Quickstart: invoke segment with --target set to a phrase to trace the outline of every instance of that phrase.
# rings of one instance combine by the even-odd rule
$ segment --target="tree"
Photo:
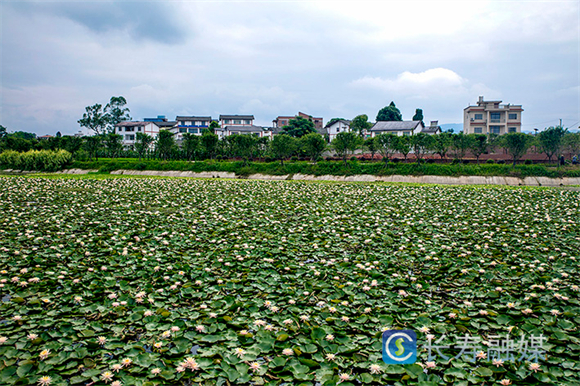
[[[315,161],[323,153],[326,148],[326,142],[324,138],[321,134],[317,133],[310,133],[303,136],[300,140],[300,148],[310,157],[311,161]]]
[[[450,148],[452,144],[453,138],[453,134],[449,132],[444,132],[433,136],[432,149],[434,153],[440,155],[441,159],[445,159],[446,155]]]
[[[115,97],[113,96],[105,107],[104,111],[107,123],[107,129],[109,133],[114,133],[115,125],[122,122],[132,120],[129,114],[130,110],[126,107],[127,101],[123,96]]]
[[[61,138],[61,147],[68,151],[69,152],[74,156],[78,150],[80,150],[83,144],[83,140],[81,137],[73,136],[66,136]]]
[[[423,110],[418,108],[417,108],[415,112],[415,114],[412,119],[414,121],[421,121],[423,124],[424,126],[423,118],[424,120],[423,114]]]
[[[432,136],[424,133],[418,133],[410,137],[411,141],[411,145],[415,154],[416,162],[419,163],[420,161],[429,150],[433,141]]]
[[[211,121],[210,125],[209,126],[209,131],[213,134],[215,134],[215,130],[220,128],[220,126],[218,122],[216,121]]]
[[[530,135],[522,133],[510,133],[502,136],[502,145],[512,157],[513,165],[514,167],[517,161],[524,155],[531,144],[532,137]]]
[[[341,157],[346,165],[346,160],[348,155],[353,153],[360,145],[362,141],[360,137],[356,134],[352,132],[339,132],[335,137],[331,143],[331,145],[335,150],[337,154]]]
[[[482,154],[486,153],[488,149],[488,145],[487,136],[483,134],[468,134],[469,139],[468,141],[469,145],[469,149],[476,158],[478,166],[479,164],[479,159]]]
[[[392,101],[389,106],[387,106],[381,109],[378,113],[376,119],[376,121],[402,121],[402,115],[400,112],[400,110],[396,107],[394,102]]]
[[[7,136],[7,131],[6,127],[2,126],[1,124],[0,126],[0,139],[2,139]]]
[[[259,157],[264,157],[266,153],[269,148],[270,140],[270,138],[265,136],[266,137],[262,137],[258,138],[256,148],[256,156]]]
[[[316,132],[316,130],[313,122],[300,116],[299,116],[290,120],[288,125],[287,125],[282,128],[284,133],[296,138],[300,138],[307,134]]]
[[[452,150],[453,148],[455,158],[460,159],[458,160],[463,160],[467,151],[470,147],[470,143],[471,137],[469,137],[462,132],[459,133],[452,136]]]
[[[122,140],[123,138],[122,136],[114,133],[109,133],[103,136],[104,142],[107,149],[111,158],[115,158],[123,148]]]
[[[367,138],[364,142],[364,146],[370,153],[371,151],[371,160],[374,160],[374,156],[377,152],[379,149],[379,144],[377,138],[378,137],[369,137],[371,138]]]
[[[91,136],[85,137],[85,142],[83,147],[88,154],[91,161],[94,157],[97,162],[98,160],[98,151],[101,145],[102,141],[102,136],[100,135],[93,135],[95,136]]]
[[[566,134],[567,130],[560,126],[555,127],[551,127],[541,132],[537,136],[538,144],[540,148],[541,152],[545,153],[548,158],[548,162],[550,163],[553,156],[559,154],[562,146],[562,142],[563,138]]]
[[[159,158],[163,160],[167,160],[170,158],[173,151],[175,147],[175,141],[172,133],[166,130],[160,130],[157,140],[156,146],[156,150]]]
[[[580,132],[574,133],[568,132],[566,134],[562,140],[563,146],[573,155],[579,155],[580,151]]]
[[[404,155],[405,162],[407,161],[407,157],[411,149],[411,140],[410,136],[406,135],[405,135],[398,137],[396,143],[396,151]]]
[[[154,138],[150,135],[139,132],[136,134],[135,149],[139,156],[139,160],[140,162],[147,151],[148,150],[149,150],[154,141]]]
[[[249,134],[233,134],[228,137],[232,144],[234,149],[234,154],[241,157],[244,162],[245,167],[248,163],[248,159],[252,158],[256,147],[257,142],[257,138],[253,135]]]
[[[378,145],[378,150],[381,154],[386,165],[387,165],[391,155],[397,150],[399,137],[397,135],[390,133],[382,133],[373,138],[377,139],[376,140]]]
[[[271,150],[276,158],[280,159],[281,165],[283,165],[283,160],[288,157],[292,155],[296,150],[297,146],[297,140],[287,134],[278,134],[280,135],[275,135],[273,139],[270,144]]]
[[[209,131],[204,131],[204,132],[201,137],[201,143],[205,151],[205,153],[209,156],[212,160],[214,156],[216,151],[219,138],[216,134],[212,133]]]
[[[356,116],[351,122],[350,127],[351,131],[356,132],[359,136],[363,137],[363,135],[364,131],[369,129],[373,126],[372,125],[368,120],[368,116],[364,114],[363,114]]]
[[[189,160],[195,159],[195,156],[199,149],[200,143],[200,137],[196,135],[189,133],[185,133],[183,136],[182,148],[185,154],[186,159]]]
[[[57,131],[56,134],[56,138],[61,138],[62,136],[61,132],[59,131]]]
[[[85,127],[88,129],[93,131],[96,135],[100,135],[104,133],[106,127],[108,122],[104,112],[103,112],[101,104],[96,104],[92,106],[88,106],[84,109],[87,111],[83,114],[83,118],[77,121],[81,127]]]

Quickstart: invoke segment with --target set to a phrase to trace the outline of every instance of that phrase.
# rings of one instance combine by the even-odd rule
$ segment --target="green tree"
[[[399,138],[397,135],[390,133],[382,133],[374,137],[377,142],[378,146],[378,150],[382,157],[386,165],[387,165],[391,155],[397,151],[398,147],[398,142]]]
[[[418,133],[410,137],[411,141],[411,145],[413,149],[416,158],[416,162],[419,163],[431,148],[433,139],[432,136],[424,133]]]
[[[331,146],[336,152],[338,156],[342,158],[346,166],[347,155],[355,153],[353,152],[357,150],[362,142],[361,138],[353,132],[339,132],[331,142]]]
[[[102,109],[102,104],[94,104],[96,105],[86,107],[82,118],[78,121],[79,125],[93,131],[97,136],[104,133],[108,123],[108,119]]]
[[[103,136],[104,142],[110,157],[115,159],[119,154],[123,148],[122,140],[123,138],[122,136],[114,133],[109,133]]]
[[[371,154],[371,160],[374,160],[374,155],[378,152],[379,148],[379,144],[377,138],[378,137],[370,137],[365,140],[364,141],[364,146]]]
[[[91,161],[94,158],[97,162],[98,160],[98,152],[101,146],[102,142],[102,136],[100,135],[93,135],[95,136],[91,136],[85,137],[85,141],[83,145],[84,149],[88,154]]]
[[[264,157],[269,148],[270,141],[270,137],[265,136],[263,137],[258,138],[257,142],[256,151],[256,156],[261,158]]]
[[[172,133],[166,130],[160,130],[157,140],[156,147],[156,151],[159,158],[163,160],[167,160],[170,159],[176,145],[175,140]]]
[[[471,137],[468,136],[462,132],[453,135],[452,143],[452,147],[454,154],[455,158],[462,160],[465,156],[466,152],[470,149],[471,145]]]
[[[61,138],[62,136],[61,132],[59,131],[57,131],[56,134],[56,138]]]
[[[185,133],[183,136],[182,148],[185,154],[186,159],[190,161],[194,159],[199,150],[200,146],[200,136],[195,135],[190,133]]]
[[[356,132],[359,136],[363,137],[364,130],[368,130],[372,127],[372,123],[368,122],[368,116],[364,114],[363,114],[356,116],[351,122],[350,127],[351,131]]]
[[[201,143],[206,154],[210,159],[214,158],[217,148],[219,137],[215,134],[205,130],[201,137]]]
[[[512,157],[513,165],[514,167],[517,161],[525,154],[531,144],[533,139],[530,135],[523,133],[509,133],[502,136],[501,142],[503,147],[507,150],[508,154]]]
[[[326,142],[324,138],[321,134],[317,133],[310,133],[303,136],[300,140],[300,148],[310,157],[311,161],[315,161],[319,157],[320,157],[326,148]]]
[[[403,154],[405,162],[407,162],[407,157],[411,149],[411,140],[410,136],[406,135],[403,135],[398,137],[396,143],[396,151],[402,154]]]
[[[567,132],[562,141],[564,148],[568,151],[573,155],[577,155],[577,157],[580,153],[580,132],[575,133]]]
[[[7,136],[7,131],[6,127],[5,127],[1,125],[0,126],[0,140]]]
[[[253,157],[257,144],[257,137],[253,135],[249,134],[234,134],[227,137],[233,145],[234,150],[234,154],[242,158],[244,162],[244,166],[248,165],[248,160]]]
[[[109,102],[105,107],[105,117],[107,121],[107,130],[110,134],[115,132],[115,125],[124,121],[130,121],[131,117],[129,114],[129,108],[125,107],[127,105],[127,101],[124,97],[120,96],[117,97],[113,96]]]
[[[445,159],[446,155],[451,147],[453,140],[453,134],[449,132],[444,132],[433,136],[432,150],[436,154],[440,155],[441,159]]]
[[[469,149],[476,158],[478,166],[480,157],[480,156],[488,151],[488,139],[486,135],[482,134],[468,134],[469,139],[468,141],[469,145]]]
[[[150,148],[151,146],[154,142],[154,138],[150,135],[139,132],[136,135],[136,140],[134,145],[135,149],[139,156],[139,161],[141,161],[143,157]]]
[[[275,157],[280,160],[282,166],[283,164],[283,160],[292,155],[296,151],[297,147],[297,140],[287,134],[278,134],[280,135],[275,135],[273,139],[270,143],[271,150]]]
[[[562,141],[567,132],[561,125],[556,127],[551,127],[541,132],[537,135],[537,139],[539,147],[542,153],[545,153],[548,158],[548,162],[550,163],[553,156],[556,155],[556,156],[560,153],[562,146]]]
[[[210,125],[209,126],[209,131],[213,134],[215,134],[215,130],[220,128],[220,126],[218,122],[216,121],[211,121]]]
[[[81,137],[71,136],[65,136],[61,138],[61,144],[62,148],[66,150],[74,156],[81,148],[83,143],[83,139]]]
[[[284,133],[296,138],[300,138],[307,134],[316,132],[316,130],[313,122],[300,116],[299,116],[290,120],[288,125],[287,125],[282,128]]]
[[[401,114],[399,109],[396,107],[394,102],[392,101],[389,105],[381,109],[378,113],[376,119],[376,121],[402,121],[402,114]]]
[[[424,110],[417,108],[415,112],[415,114],[412,119],[414,121],[421,121],[423,124],[424,126],[423,118],[424,120],[423,111]]]

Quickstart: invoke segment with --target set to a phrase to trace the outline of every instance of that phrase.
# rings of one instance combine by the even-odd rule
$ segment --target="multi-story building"
[[[177,141],[181,141],[183,138],[183,134],[188,133],[196,135],[201,135],[204,129],[209,129],[210,124],[212,120],[210,116],[177,116],[175,125],[174,125],[168,130],[175,134],[174,138]]]
[[[267,128],[253,125],[254,117],[253,115],[220,115],[219,120],[220,128],[215,130],[215,134],[217,134],[220,139],[233,134],[248,134],[260,137],[267,137],[272,138],[272,131]]]
[[[326,132],[328,141],[331,142],[335,138],[338,133],[343,132],[351,132],[350,127],[351,121],[349,120],[340,119],[335,121],[330,124],[326,123],[328,124],[324,128]]]
[[[500,135],[508,133],[517,133],[521,132],[522,113],[523,109],[521,105],[501,104],[503,101],[484,101],[483,96],[480,96],[476,106],[471,105],[464,109],[464,117],[463,132],[466,134],[495,134]]]
[[[289,124],[289,121],[297,117],[301,117],[310,120],[314,123],[315,128],[320,132],[324,128],[323,122],[323,118],[319,117],[313,117],[304,113],[300,112],[295,116],[279,116],[273,120],[273,128],[281,128]]]
[[[121,135],[123,138],[123,145],[126,147],[134,146],[136,138],[136,134],[140,132],[151,136],[155,139],[157,139],[159,132],[159,126],[157,126],[155,122],[141,121],[125,121],[119,123],[115,125],[115,133]]]
[[[227,126],[253,126],[254,116],[252,115],[220,115],[219,118],[220,128],[224,128]]]

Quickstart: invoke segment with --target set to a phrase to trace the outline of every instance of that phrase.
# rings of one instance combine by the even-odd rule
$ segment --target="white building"
[[[413,135],[422,132],[425,128],[421,121],[377,121],[370,130],[371,136],[372,138],[379,134],[388,133],[394,134],[398,136],[409,135]]]
[[[123,145],[126,147],[134,146],[135,142],[137,133],[141,132],[141,133],[149,135],[155,139],[157,139],[159,132],[159,126],[157,126],[155,122],[137,121],[125,121],[115,125],[115,133],[121,135],[123,138]]]
[[[331,142],[335,138],[338,133],[343,132],[351,132],[350,127],[351,121],[341,119],[326,125],[325,128],[325,133],[326,135],[327,133],[329,142]]]

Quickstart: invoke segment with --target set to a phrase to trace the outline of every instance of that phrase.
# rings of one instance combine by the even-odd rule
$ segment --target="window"
[[[490,114],[490,118],[492,122],[497,121],[495,122],[499,122],[499,121],[501,117],[501,113],[497,112],[493,112],[491,113]]]
[[[244,123],[245,124],[249,125],[250,124],[250,120],[245,120]]]
[[[189,133],[196,134],[198,133],[198,129],[196,128],[190,128],[189,131]]]
[[[224,124],[229,124],[230,122],[230,120],[226,119],[222,122],[224,122]]]
[[[337,133],[340,132],[340,127],[336,127],[338,128],[336,129]]]
[[[490,126],[490,133],[495,134],[500,134],[501,128],[500,126]]]
[[[137,131],[140,132],[142,131],[142,127],[140,125],[138,128],[137,126]]]
[[[186,133],[187,131],[187,129],[185,128],[179,128],[179,133]]]
[[[404,130],[403,135],[411,135],[411,132],[409,131],[405,131]]]
[[[517,114],[518,113],[510,113],[509,115],[509,119],[511,120],[515,120],[518,119]]]
[[[132,132],[134,131],[134,127],[126,127],[125,131],[128,132]]]
[[[483,114],[475,114],[474,117],[475,120],[482,120],[483,118]]]
[[[185,123],[187,126],[191,126],[193,122],[191,121],[186,121]]]
[[[179,124],[181,126],[185,126],[185,122],[184,121],[180,121]]]
[[[241,124],[241,120],[234,120],[234,122],[232,123],[237,124]]]
[[[474,133],[477,134],[481,134],[482,132],[482,127],[475,127],[474,129]]]
[[[508,130],[509,133],[516,133],[517,131],[516,127],[509,127]]]
[[[122,132],[123,130],[123,128],[122,127],[118,127],[118,132]]]
[[[135,137],[135,135],[133,134],[129,134],[125,135],[125,140],[130,141],[134,141]]]

